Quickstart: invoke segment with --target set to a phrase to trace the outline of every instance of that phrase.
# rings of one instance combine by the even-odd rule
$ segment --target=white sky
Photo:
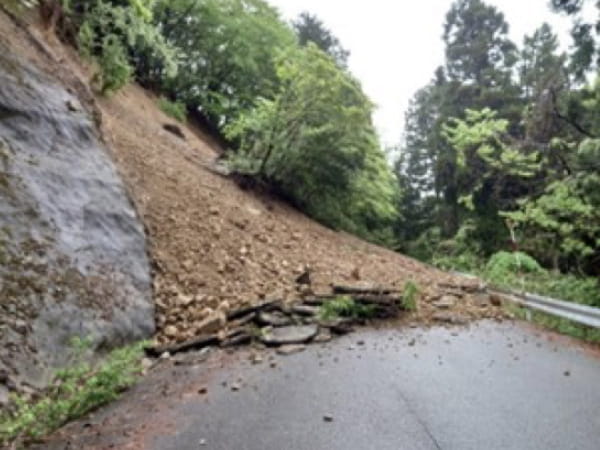
[[[345,0],[266,0],[279,9],[285,19],[293,19],[304,10],[317,15],[351,53],[349,64],[351,70],[361,81],[366,92],[377,105],[374,120],[384,144],[394,145],[400,141],[404,120],[404,113],[413,94],[431,79],[434,71],[444,61],[444,47],[441,39],[445,16],[453,0],[373,0],[367,1]],[[525,34],[530,34],[544,21],[550,23],[561,39],[562,46],[566,49],[571,42],[568,32],[572,19],[549,11],[548,0],[486,0],[503,12],[510,26],[510,34],[513,41],[520,45]]]

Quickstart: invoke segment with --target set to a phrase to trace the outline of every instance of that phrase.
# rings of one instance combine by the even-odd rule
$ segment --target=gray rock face
[[[0,371],[5,370],[12,381],[40,386],[48,382],[54,367],[64,364],[69,356],[69,343],[73,336],[90,337],[94,349],[103,349],[150,336],[154,331],[154,311],[151,294],[151,279],[143,229],[108,153],[95,134],[95,125],[77,99],[58,84],[26,63],[6,56],[8,52],[0,46]]]

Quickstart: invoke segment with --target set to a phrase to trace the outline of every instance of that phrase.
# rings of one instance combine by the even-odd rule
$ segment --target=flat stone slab
[[[447,309],[451,308],[456,304],[457,298],[453,295],[445,295],[440,298],[440,299],[433,303],[434,306],[440,309]]]
[[[319,329],[317,325],[301,325],[297,326],[289,326],[274,328],[266,332],[261,338],[262,342],[268,345],[276,345],[299,344],[304,343],[315,337],[318,333]]]
[[[258,320],[261,324],[266,325],[277,327],[281,327],[289,325],[293,322],[290,317],[282,313],[278,312],[265,312],[263,311],[258,314]]]

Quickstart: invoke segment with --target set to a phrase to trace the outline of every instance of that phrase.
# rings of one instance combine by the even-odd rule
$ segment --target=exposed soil
[[[448,274],[384,248],[370,244],[348,234],[331,230],[315,222],[273,196],[243,189],[233,180],[215,173],[211,168],[222,149],[199,129],[180,125],[184,140],[163,127],[174,122],[157,108],[155,96],[136,85],[130,85],[113,96],[85,102],[99,118],[103,136],[110,146],[117,164],[146,228],[151,244],[149,251],[155,268],[154,287],[157,312],[158,344],[181,341],[194,337],[199,323],[217,310],[225,312],[266,299],[292,300],[300,296],[296,279],[307,267],[311,268],[312,290],[327,293],[332,282],[366,282],[400,288],[409,280],[421,286],[422,298],[415,320],[430,321],[441,309],[432,303],[458,285],[467,287],[452,305],[444,308],[467,319],[499,316],[499,310],[475,294],[477,282]],[[13,31],[2,36],[17,51],[60,79],[88,100],[90,90],[81,87],[88,85],[93,71],[81,62],[73,50],[62,45],[51,35],[44,35],[34,28],[26,35],[0,14],[0,29]]]

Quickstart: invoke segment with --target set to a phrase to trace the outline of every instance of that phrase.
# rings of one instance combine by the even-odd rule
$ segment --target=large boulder
[[[143,228],[108,152],[99,140],[95,124],[78,99],[50,77],[41,73],[26,62],[7,56],[8,52],[0,46],[0,400],[6,396],[7,388],[28,384],[38,388],[48,383],[55,368],[68,363],[70,342],[74,336],[90,338],[93,349],[103,350],[152,335],[155,330],[150,271]]]

